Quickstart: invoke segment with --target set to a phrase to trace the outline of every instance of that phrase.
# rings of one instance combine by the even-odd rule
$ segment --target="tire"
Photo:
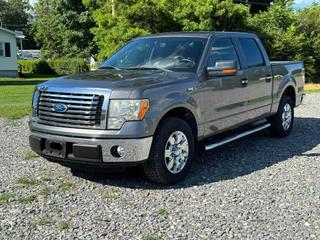
[[[293,101],[289,96],[285,95],[281,98],[277,114],[271,117],[269,122],[271,123],[270,131],[273,137],[285,137],[289,135],[292,129],[293,124],[294,120],[294,105]]]
[[[176,183],[182,180],[186,177],[191,165],[192,160],[194,156],[195,146],[194,137],[190,126],[182,119],[170,117],[162,120],[158,127],[154,136],[149,158],[143,165],[146,176],[152,181],[158,183],[167,185]]]

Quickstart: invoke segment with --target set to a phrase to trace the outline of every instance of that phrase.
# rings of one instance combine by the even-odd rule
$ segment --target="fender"
[[[273,102],[271,112],[274,113],[278,111],[279,104],[282,97],[284,93],[288,87],[292,86],[295,92],[295,96],[297,96],[297,90],[296,83],[295,79],[290,76],[291,75],[287,75],[283,77],[279,84],[279,86],[277,90],[274,89],[273,100]]]
[[[193,98],[189,95],[185,93],[177,92],[170,92],[170,93],[161,99],[153,103],[152,108],[151,106],[150,110],[152,109],[153,110],[148,113],[148,117],[149,117],[153,118],[152,131],[154,133],[158,125],[162,119],[167,113],[176,108],[184,108],[190,111],[194,117],[197,123],[198,129],[198,135],[202,133],[202,128],[198,126],[203,122],[201,115],[200,109],[197,103],[194,98]]]

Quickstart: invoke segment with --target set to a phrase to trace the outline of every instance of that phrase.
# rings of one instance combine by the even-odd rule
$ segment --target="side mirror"
[[[214,67],[207,67],[207,73],[209,77],[230,76],[233,76],[237,74],[237,65],[236,61],[218,61]]]

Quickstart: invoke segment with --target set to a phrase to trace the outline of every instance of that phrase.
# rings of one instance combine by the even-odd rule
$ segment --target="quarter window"
[[[221,38],[214,40],[214,41],[210,50],[209,55],[209,59],[208,66],[214,67],[218,61],[236,61],[238,68],[239,66],[238,62],[239,63],[237,54],[233,44],[230,38]]]
[[[251,38],[240,38],[239,41],[244,53],[248,67],[260,66],[264,65],[264,61],[262,55],[258,46],[255,40]]]

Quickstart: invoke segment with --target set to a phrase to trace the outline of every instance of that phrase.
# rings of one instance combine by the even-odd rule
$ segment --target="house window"
[[[7,57],[11,57],[11,51],[10,44],[11,43],[7,42],[4,44],[5,48],[5,56]]]
[[[4,43],[2,42],[0,42],[0,57],[3,56],[4,56]]]

